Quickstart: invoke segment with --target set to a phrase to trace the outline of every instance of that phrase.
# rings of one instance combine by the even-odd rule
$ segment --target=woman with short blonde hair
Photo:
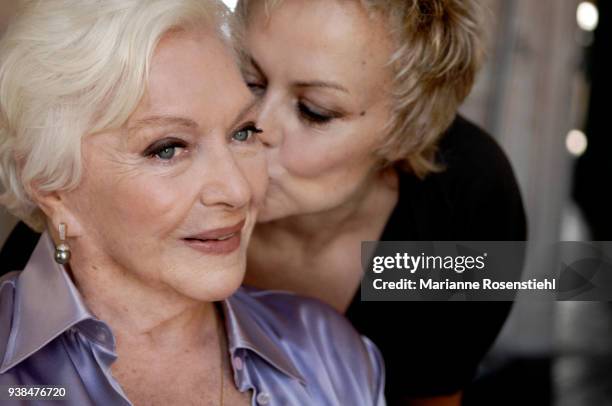
[[[490,136],[456,113],[470,91],[483,57],[482,8],[478,0],[240,0],[236,8],[244,78],[254,94],[260,98],[259,123],[265,131],[261,138],[266,147],[270,184],[249,251],[246,283],[261,287],[290,290],[323,300],[345,314],[358,330],[372,338],[385,357],[387,376],[387,397],[392,404],[459,405],[462,391],[472,379],[478,365],[506,319],[511,304],[383,302],[361,303],[361,241],[442,241],[525,240],[526,224],[520,193],[507,158]]]
[[[483,10],[479,0],[446,1],[360,0],[364,8],[375,18],[382,19],[392,40],[392,51],[387,62],[392,71],[391,116],[384,129],[388,135],[379,149],[380,156],[388,163],[404,162],[405,167],[421,178],[433,171],[441,169],[435,158],[435,150],[441,136],[454,119],[458,108],[471,91],[476,75],[482,63],[484,51]],[[262,0],[240,0],[236,11],[237,31],[243,36],[253,4],[261,3]],[[281,6],[284,0],[263,0],[264,5],[268,13]]]

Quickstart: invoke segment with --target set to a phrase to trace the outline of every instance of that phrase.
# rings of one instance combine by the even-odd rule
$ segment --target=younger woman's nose
[[[257,121],[258,127],[262,129],[262,133],[258,134],[260,140],[266,148],[277,148],[282,142],[282,122],[279,118],[279,110],[271,99],[264,99],[260,108]]]

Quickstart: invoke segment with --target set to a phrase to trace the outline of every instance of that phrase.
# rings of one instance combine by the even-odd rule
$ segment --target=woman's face
[[[264,131],[261,138],[266,145],[270,183],[264,207],[258,219],[263,222],[294,215],[311,214],[333,209],[359,197],[370,183],[378,163],[374,153],[382,141],[384,127],[390,116],[390,86],[393,71],[387,65],[392,52],[391,41],[380,16],[370,16],[358,1],[301,0],[286,0],[268,15],[262,2],[255,2],[245,32],[245,49],[251,60],[243,68],[243,74],[252,91],[262,99],[258,123]]]
[[[224,43],[208,32],[174,33],[164,38],[153,56],[146,95],[122,130],[90,135],[83,140],[84,175],[78,188],[67,196],[68,206],[82,231],[81,236],[77,238],[71,265],[100,266],[109,263],[145,284],[162,289],[170,289],[191,298],[210,301],[227,297],[241,284],[245,267],[246,249],[255,220],[257,206],[264,199],[267,177],[264,154],[254,126],[253,97],[244,83],[234,59]]]

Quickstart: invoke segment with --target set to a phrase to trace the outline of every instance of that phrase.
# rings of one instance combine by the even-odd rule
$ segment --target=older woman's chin
[[[178,280],[168,281],[166,282],[182,295],[195,300],[206,302],[210,302],[223,300],[229,297],[235,293],[243,282],[245,271],[244,266],[239,269],[234,269],[216,270],[212,272],[204,271],[199,275],[197,273],[184,278],[178,278]]]

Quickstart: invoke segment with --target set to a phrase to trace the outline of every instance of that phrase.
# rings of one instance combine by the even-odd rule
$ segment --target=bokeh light
[[[574,129],[569,132],[566,137],[566,147],[569,153],[577,157],[582,155],[586,151],[588,144],[587,137],[582,131]]]
[[[599,13],[597,8],[592,2],[588,1],[582,1],[578,6],[576,14],[577,22],[580,28],[586,31],[593,31],[597,27],[599,19]]]

